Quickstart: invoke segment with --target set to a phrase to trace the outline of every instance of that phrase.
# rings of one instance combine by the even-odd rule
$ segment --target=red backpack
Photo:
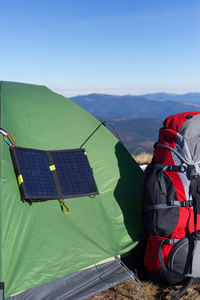
[[[200,112],[188,112],[170,116],[163,123],[164,126],[160,129],[158,142],[155,144],[152,163],[148,166],[144,173],[143,188],[144,223],[149,235],[146,248],[144,262],[146,269],[151,277],[159,282],[171,285],[176,284],[185,284],[180,292],[176,297],[180,297],[187,289],[191,284],[200,284],[200,187]]]

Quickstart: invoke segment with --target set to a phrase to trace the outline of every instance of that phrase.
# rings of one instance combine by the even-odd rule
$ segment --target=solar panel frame
[[[85,150],[82,148],[62,150],[48,151],[18,147],[10,148],[10,150],[15,172],[19,182],[19,187],[22,201],[31,203],[33,202],[81,197],[98,195],[99,193]]]

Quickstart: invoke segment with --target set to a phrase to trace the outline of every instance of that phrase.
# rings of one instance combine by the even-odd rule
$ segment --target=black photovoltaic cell
[[[95,183],[91,175],[91,171],[85,155],[84,151],[67,151],[69,152],[52,153],[53,160],[56,167],[58,177],[63,195],[74,195],[91,193],[96,191]]]
[[[18,178],[21,176],[20,189],[22,200],[30,202],[37,201],[43,201],[53,199],[63,199],[75,197],[79,197],[89,195],[94,195],[98,194],[98,190],[84,149],[78,149],[54,151],[43,151],[16,147],[14,148],[10,148],[11,153],[16,174]]]
[[[22,175],[25,186],[26,192],[29,195],[49,195],[56,196],[57,192],[54,183],[49,167],[47,159],[45,153],[43,152],[27,150],[16,149],[16,154],[20,168],[20,172]]]

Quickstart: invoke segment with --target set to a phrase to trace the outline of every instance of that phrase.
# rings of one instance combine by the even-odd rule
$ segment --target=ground
[[[137,300],[139,297],[139,293],[140,289],[138,285],[133,281],[132,281],[125,283],[121,283],[117,285],[116,286],[96,295],[87,299],[88,300],[128,300],[132,299],[133,300]],[[168,296],[164,298],[162,297],[163,293],[165,293],[171,291],[180,290],[181,286],[171,287],[166,287],[160,286],[151,282],[146,281],[142,281],[143,286],[140,298],[142,300],[155,300],[164,299],[168,300],[173,298]],[[188,289],[187,293],[180,299],[182,300],[196,300],[200,299],[200,286],[192,286],[192,287]]]

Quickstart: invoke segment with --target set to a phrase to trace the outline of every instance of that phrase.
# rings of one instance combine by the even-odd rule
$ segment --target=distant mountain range
[[[196,111],[200,110],[200,93],[192,93],[181,95],[175,95],[164,93],[158,93],[156,94],[150,94],[138,96],[127,95],[123,96],[117,96],[102,94],[92,94],[84,96],[78,96],[70,98],[71,100],[79,105],[92,114],[92,115],[107,118],[155,118],[163,120],[169,115],[174,114],[181,112],[192,111]]]
[[[98,118],[100,122],[106,121],[106,125],[107,129],[111,131],[112,134],[122,141],[124,145],[129,151],[130,153],[135,154],[139,154],[142,152],[152,152],[154,143],[158,140],[158,136],[160,127],[162,127],[162,121],[158,119],[149,118],[129,119],[108,119]]]
[[[89,112],[101,121],[107,120],[107,128],[116,136],[115,132],[109,124],[113,126],[119,135],[122,141],[131,153],[139,152],[141,149],[148,152],[153,152],[153,144],[158,140],[159,129],[162,125],[164,119],[170,115],[182,112],[193,111],[200,111],[200,93],[190,93],[182,95],[162,93],[156,93],[154,94],[149,94],[137,96],[128,95],[122,96],[118,96],[102,94],[92,94],[84,96],[76,96],[69,99],[74,102]]]
[[[200,104],[200,93],[189,93],[180,95],[178,94],[159,93],[158,93],[153,93],[155,94],[146,94],[142,96],[146,98],[163,99],[177,101],[184,101],[189,103],[193,103]]]

